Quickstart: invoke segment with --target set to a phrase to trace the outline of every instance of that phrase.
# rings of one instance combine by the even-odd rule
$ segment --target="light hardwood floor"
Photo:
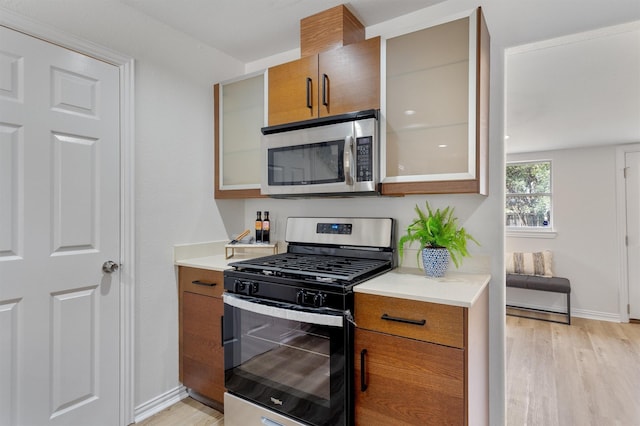
[[[189,397],[188,397],[151,417],[135,425],[150,426],[224,426],[223,414]]]
[[[614,426],[640,426],[640,324],[624,324],[573,318],[571,326],[508,316],[506,329],[507,345],[507,412],[508,426],[569,426],[573,425]]]
[[[508,316],[506,320],[507,394],[507,426],[640,426],[640,324],[624,324],[573,318],[571,326]],[[224,422],[222,414],[191,399],[187,398],[139,424],[147,426],[179,426],[208,425],[223,426]]]

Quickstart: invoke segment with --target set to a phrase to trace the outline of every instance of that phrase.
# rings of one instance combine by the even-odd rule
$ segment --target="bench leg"
[[[566,321],[560,321],[552,319],[534,317],[530,316],[522,315],[511,313],[507,313],[507,315],[529,319],[533,319],[564,324],[571,325],[570,293],[566,293],[567,300],[567,304],[566,313],[558,311],[530,308],[523,307],[512,305],[506,305],[506,308],[510,308],[533,312],[553,314],[566,316]]]

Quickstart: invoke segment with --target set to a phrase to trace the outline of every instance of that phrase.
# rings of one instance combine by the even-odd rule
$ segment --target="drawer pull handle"
[[[361,388],[361,392],[365,392],[367,390],[368,386],[366,382],[365,363],[365,357],[367,354],[367,349],[362,349],[361,353],[360,354],[360,361],[361,375],[360,380]]]
[[[381,317],[382,320],[385,320],[398,322],[410,324],[415,325],[423,326],[427,323],[425,319],[419,320],[415,320],[402,318],[394,317],[390,316],[385,313]]]
[[[307,77],[306,82],[306,107],[310,109],[314,108],[313,107],[312,100],[312,79],[309,77]]]
[[[194,280],[196,281],[192,281],[192,284],[196,285],[212,287],[217,285],[217,283],[201,281],[199,280]]]

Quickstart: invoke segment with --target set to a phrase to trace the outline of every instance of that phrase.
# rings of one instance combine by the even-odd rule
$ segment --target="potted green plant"
[[[403,257],[405,244],[410,244],[417,241],[422,249],[417,254],[417,258],[422,254],[424,272],[427,276],[438,277],[444,276],[449,264],[449,259],[453,260],[454,264],[459,267],[463,257],[469,256],[467,248],[467,240],[480,244],[463,228],[458,225],[458,220],[454,215],[454,208],[447,206],[446,208],[433,210],[426,201],[426,212],[421,210],[417,204],[415,208],[417,216],[406,229],[406,234],[400,237],[398,244],[400,259]]]

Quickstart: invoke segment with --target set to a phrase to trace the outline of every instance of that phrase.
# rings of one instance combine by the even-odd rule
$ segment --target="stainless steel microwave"
[[[262,164],[261,193],[266,195],[277,196],[334,195],[353,195],[376,194],[379,182],[378,110],[369,110],[289,124],[262,128],[261,154]]]

